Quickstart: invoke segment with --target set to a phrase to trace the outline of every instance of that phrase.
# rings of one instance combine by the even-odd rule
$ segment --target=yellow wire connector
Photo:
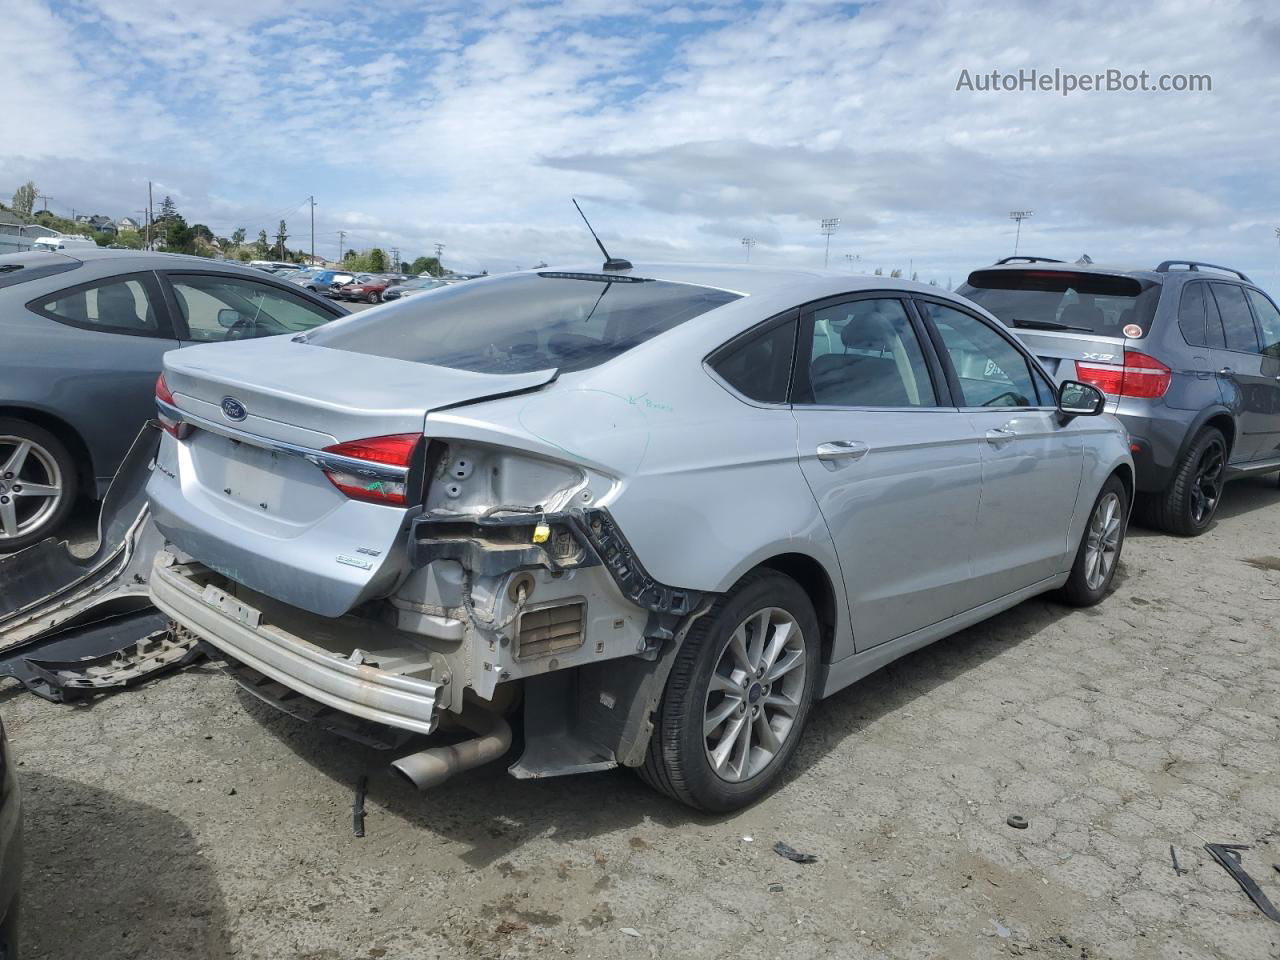
[[[532,538],[532,542],[536,544],[541,544],[546,542],[550,539],[551,533],[551,528],[546,522],[539,522],[535,527]]]

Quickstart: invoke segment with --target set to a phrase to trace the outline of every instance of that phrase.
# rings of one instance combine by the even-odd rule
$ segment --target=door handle
[[[869,446],[865,443],[858,441],[840,440],[821,443],[816,447],[816,453],[818,460],[823,462],[856,461],[861,459],[869,450]]]
[[[1229,377],[1233,376],[1234,372],[1232,368],[1228,367],[1222,367],[1218,372],[1219,376]]]
[[[1017,432],[1004,426],[992,428],[986,431],[986,440],[994,445],[998,445],[1009,442],[1017,438]]]

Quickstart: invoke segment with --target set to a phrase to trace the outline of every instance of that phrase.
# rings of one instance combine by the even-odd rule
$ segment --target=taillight
[[[1171,382],[1171,369],[1154,358],[1139,352],[1126,350],[1123,355],[1124,361],[1122,365],[1080,361],[1076,363],[1077,374],[1081,380],[1096,387],[1107,395],[1140,398],[1158,398],[1165,394]]]
[[[157,405],[157,418],[163,430],[178,439],[182,439],[189,435],[191,429],[191,425],[175,417],[165,407],[176,409],[177,406],[174,397],[165,380],[162,373],[157,380],[155,390]]]
[[[407,504],[407,484],[409,468],[416,448],[423,438],[421,433],[382,436],[337,444],[324,448],[324,452],[358,461],[348,467],[330,462],[324,466],[324,471],[329,480],[348,497],[367,502],[401,506]]]

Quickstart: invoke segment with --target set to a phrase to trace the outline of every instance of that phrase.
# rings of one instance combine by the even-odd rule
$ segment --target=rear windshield
[[[592,367],[707,311],[740,298],[738,294],[686,284],[619,276],[546,272],[538,274],[520,273],[451,285],[350,318],[307,335],[307,342],[343,350],[486,373],[520,373],[556,368],[566,372]]]
[[[1118,338],[1144,336],[1149,330],[1160,289],[1158,284],[1125,276],[1055,270],[976,270],[956,292],[979,304],[1011,328],[1085,333]],[[1124,330],[1135,325],[1141,332]]]

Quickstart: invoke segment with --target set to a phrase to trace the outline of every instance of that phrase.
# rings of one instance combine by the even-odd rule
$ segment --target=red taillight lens
[[[401,506],[407,504],[407,472],[417,447],[423,438],[420,433],[376,437],[337,444],[324,448],[324,452],[360,461],[372,467],[382,466],[399,467],[407,471],[404,475],[387,474],[382,476],[366,475],[355,465],[349,470],[335,466],[325,467],[325,474],[334,485],[348,497],[367,502]]]
[[[1140,398],[1158,398],[1165,394],[1171,382],[1171,369],[1151,356],[1135,351],[1124,351],[1124,366],[1082,361],[1076,364],[1077,374],[1082,381],[1095,386],[1107,395]]]
[[[174,418],[160,404],[166,404],[170,407],[177,407],[175,399],[164,378],[162,373],[158,378],[156,383],[155,394],[157,402],[157,418],[163,430],[178,439],[183,439],[189,434],[191,429],[190,424]]]

